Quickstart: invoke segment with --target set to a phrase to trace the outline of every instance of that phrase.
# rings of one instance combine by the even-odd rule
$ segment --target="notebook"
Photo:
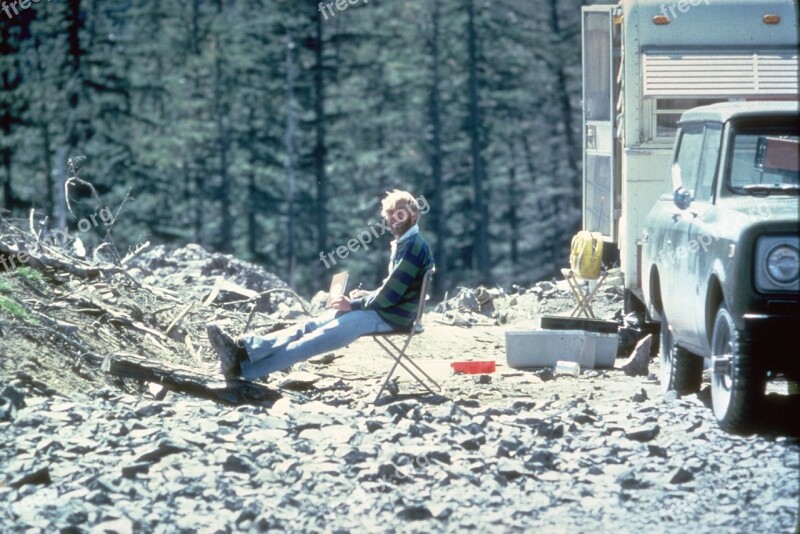
[[[330,307],[333,301],[345,294],[348,277],[348,272],[344,271],[336,274],[332,277],[327,304],[327,307]]]

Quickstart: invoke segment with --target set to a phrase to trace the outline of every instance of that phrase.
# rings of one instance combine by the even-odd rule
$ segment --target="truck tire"
[[[716,418],[721,428],[729,433],[744,435],[751,434],[757,430],[756,425],[761,407],[765,399],[766,372],[756,365],[749,346],[741,337],[737,331],[731,314],[723,302],[716,315],[711,345],[712,361],[711,385],[712,407]]]
[[[662,311],[659,341],[660,379],[663,392],[674,390],[683,395],[699,392],[702,380],[703,359],[686,350],[675,343],[667,320],[666,313]]]

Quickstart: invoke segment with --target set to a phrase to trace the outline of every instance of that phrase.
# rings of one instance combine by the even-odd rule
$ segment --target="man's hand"
[[[351,300],[355,299],[360,298],[369,294],[370,292],[366,290],[362,289],[353,289],[349,294],[349,296]]]
[[[328,308],[335,309],[339,311],[351,311],[350,299],[346,296],[342,296],[332,301]]]

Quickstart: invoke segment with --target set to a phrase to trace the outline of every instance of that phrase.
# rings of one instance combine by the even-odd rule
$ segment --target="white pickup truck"
[[[704,359],[711,372],[712,406],[721,428],[738,434],[756,431],[765,415],[763,402],[767,379],[780,375],[800,383],[800,357],[792,348],[800,338],[800,117],[797,102],[744,102],[709,105],[683,113],[670,163],[672,171],[663,193],[646,217],[642,237],[643,291],[650,316],[661,320],[660,348],[662,388],[688,394],[700,390]]]

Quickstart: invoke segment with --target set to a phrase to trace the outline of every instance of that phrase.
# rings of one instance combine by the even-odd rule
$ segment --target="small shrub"
[[[0,297],[0,310],[9,314],[17,318],[25,320],[29,318],[30,316],[26,309],[18,303],[11,299],[7,297]]]
[[[27,266],[23,266],[16,269],[16,274],[21,277],[33,281],[39,281],[43,280],[42,274],[39,272]]]

